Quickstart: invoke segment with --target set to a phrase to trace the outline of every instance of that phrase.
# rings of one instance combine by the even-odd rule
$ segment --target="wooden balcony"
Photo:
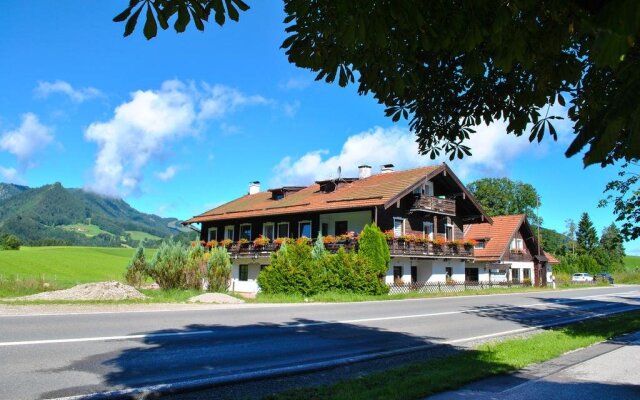
[[[430,242],[424,243],[406,242],[396,239],[386,241],[389,247],[391,257],[439,258],[473,258],[474,254],[474,247],[457,246],[448,244],[440,245],[436,245]],[[274,252],[278,250],[279,245],[271,243],[264,246],[257,246],[250,242],[242,245],[236,242],[228,248],[231,258],[268,258]],[[357,240],[351,240],[325,244],[325,248],[330,252],[334,253],[343,248],[348,251],[357,251],[358,245]],[[313,246],[313,240],[309,245]]]
[[[411,207],[411,211],[422,211],[427,212],[447,215],[454,216],[456,215],[456,205],[455,200],[447,199],[431,196],[417,196],[412,206]]]

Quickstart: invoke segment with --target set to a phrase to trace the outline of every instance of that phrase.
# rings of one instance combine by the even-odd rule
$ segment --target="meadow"
[[[42,290],[66,288],[82,283],[112,280],[123,281],[126,268],[135,250],[130,248],[80,247],[61,247],[24,247],[16,251],[0,251],[0,297],[12,296],[31,293]],[[147,257],[151,258],[156,250],[148,249],[144,251]]]

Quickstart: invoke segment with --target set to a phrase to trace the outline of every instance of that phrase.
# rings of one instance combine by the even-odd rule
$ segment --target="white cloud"
[[[286,116],[290,118],[293,118],[296,114],[300,107],[301,103],[297,100],[291,103],[284,103],[283,106],[283,110]]]
[[[155,176],[159,179],[163,181],[168,181],[175,177],[179,169],[177,166],[168,166],[164,171],[158,172],[155,173]]]
[[[144,174],[144,168],[151,159],[165,153],[168,145],[188,136],[195,135],[202,123],[209,119],[220,118],[244,105],[263,104],[268,101],[260,96],[247,96],[234,89],[219,85],[211,86],[204,84],[200,87],[175,80],[163,82],[159,90],[140,90],[132,93],[130,100],[116,107],[113,118],[106,122],[94,122],[85,130],[85,139],[98,143],[98,151],[93,171],[93,180],[85,186],[90,190],[110,196],[124,196],[138,190]],[[171,172],[168,168],[164,173],[168,179]]]
[[[221,85],[215,85],[211,86],[207,84],[203,84],[203,92],[199,103],[200,109],[198,116],[199,119],[219,118],[230,112],[234,111],[241,106],[252,105],[265,105],[270,103],[271,101],[261,96],[257,95],[248,96],[243,94],[236,89]]]
[[[330,156],[328,150],[317,150],[311,151],[296,159],[289,156],[285,157],[273,168],[274,177],[271,183],[275,186],[286,184],[308,184],[313,181],[337,176],[337,167],[341,166],[343,178],[357,176],[357,166],[363,164],[373,165],[374,169],[383,164],[393,163],[398,170],[436,164],[445,161],[450,164],[458,176],[464,179],[470,176],[503,175],[508,172],[508,162],[525,152],[531,153],[532,146],[525,137],[517,137],[505,134],[505,124],[495,123],[490,126],[480,125],[467,144],[472,148],[473,156],[449,162],[448,157],[435,160],[419,154],[415,136],[408,129],[376,127],[349,137],[345,142],[339,154]]]
[[[0,178],[1,178],[3,182],[20,184],[24,183],[17,169],[13,168],[7,168],[0,166]]]
[[[53,81],[55,82],[40,81],[34,91],[37,97],[45,98],[54,93],[61,93],[67,95],[72,101],[80,103],[93,98],[105,96],[100,90],[92,87],[80,88],[75,89],[72,85],[65,81],[59,80]]]
[[[311,84],[311,80],[299,77],[291,77],[286,81],[280,84],[279,85],[280,89],[287,90],[302,90],[306,88]]]
[[[33,164],[32,156],[39,151],[43,149],[53,141],[52,129],[40,123],[38,117],[32,113],[27,113],[22,115],[22,120],[21,124],[17,129],[4,133],[0,138],[0,149],[15,155],[19,163],[24,166],[28,166]]]

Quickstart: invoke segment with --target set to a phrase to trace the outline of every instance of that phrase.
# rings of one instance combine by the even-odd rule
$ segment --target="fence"
[[[423,282],[401,283],[389,284],[389,295],[407,293],[411,292],[426,293],[438,293],[461,292],[468,290],[472,290],[498,288],[519,288],[532,286],[530,282],[512,282],[508,281],[502,282],[494,282],[486,281],[476,282],[472,281],[462,282],[450,282]]]

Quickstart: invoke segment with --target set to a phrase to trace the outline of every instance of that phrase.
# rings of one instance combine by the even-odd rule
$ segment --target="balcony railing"
[[[443,214],[450,215],[456,215],[456,205],[455,200],[440,198],[432,196],[418,196],[411,207],[412,210],[424,211]]]
[[[450,243],[440,245],[429,242],[423,243],[409,242],[396,239],[387,241],[391,256],[400,257],[451,258],[472,258],[474,255],[474,250],[472,246],[455,245]],[[248,258],[269,257],[271,254],[279,249],[280,245],[271,243],[261,246],[256,245],[251,242],[242,244],[237,242],[228,247],[230,254],[235,258]],[[357,251],[358,245],[357,240],[348,240],[334,243],[325,243],[325,248],[331,252],[337,252],[341,247],[348,251]],[[315,241],[309,241],[311,247]]]

